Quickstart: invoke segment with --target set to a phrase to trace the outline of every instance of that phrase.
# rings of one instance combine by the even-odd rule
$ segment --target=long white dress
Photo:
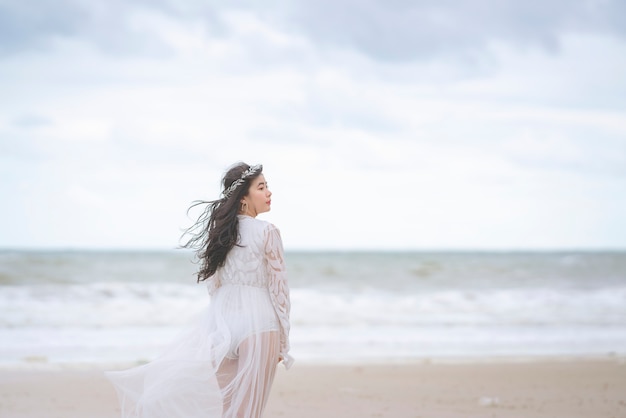
[[[239,214],[239,243],[229,252],[224,266],[207,280],[211,301],[197,325],[183,334],[157,358],[148,364],[128,370],[105,373],[117,390],[123,418],[261,418],[273,381],[276,367],[281,358],[288,369],[294,360],[289,356],[290,302],[282,242],[279,230],[270,223]]]

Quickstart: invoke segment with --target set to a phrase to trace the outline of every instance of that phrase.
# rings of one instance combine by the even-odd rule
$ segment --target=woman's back
[[[267,270],[265,251],[265,245],[267,238],[267,232],[271,225],[267,222],[243,215],[239,215],[239,236],[238,245],[233,247],[226,258],[224,266],[219,269],[216,275],[217,285],[236,284],[267,288],[269,276]]]
[[[212,292],[211,308],[214,318],[222,318],[231,335],[229,351],[226,356],[230,358],[238,358],[238,346],[247,338],[254,334],[265,332],[280,331],[280,323],[269,292],[270,276],[265,254],[268,232],[272,225],[266,222],[249,217],[240,215],[239,223],[240,239],[237,245],[228,254],[225,263],[210,280],[209,287],[214,288]]]

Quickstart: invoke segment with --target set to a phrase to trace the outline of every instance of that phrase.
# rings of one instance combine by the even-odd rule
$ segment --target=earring
[[[241,203],[241,206],[240,210],[242,214],[246,214],[247,213],[248,205],[245,201]]]

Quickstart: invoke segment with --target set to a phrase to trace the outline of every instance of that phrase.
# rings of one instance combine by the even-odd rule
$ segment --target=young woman
[[[277,363],[282,361],[288,369],[293,361],[289,355],[290,303],[281,236],[278,229],[270,223],[256,219],[257,215],[270,210],[272,194],[262,173],[262,166],[239,163],[229,169],[222,180],[224,191],[221,199],[210,202],[197,202],[208,205],[198,220],[188,231],[192,238],[183,246],[196,249],[201,266],[198,272],[198,282],[207,281],[211,302],[197,327],[183,335],[157,359],[145,365],[125,371],[106,373],[116,388],[121,402],[122,418],[193,418],[197,417],[248,418],[261,418],[272,384]]]

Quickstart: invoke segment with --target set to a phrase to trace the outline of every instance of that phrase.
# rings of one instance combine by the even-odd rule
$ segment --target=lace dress
[[[236,246],[229,252],[225,264],[208,281],[211,302],[195,326],[177,338],[174,343],[152,362],[129,370],[105,373],[117,390],[123,418],[232,418],[237,417],[254,418],[261,417],[272,385],[277,363],[281,360],[288,369],[294,360],[289,356],[289,320],[290,302],[281,237],[278,229],[270,223],[239,214],[240,246]]]

